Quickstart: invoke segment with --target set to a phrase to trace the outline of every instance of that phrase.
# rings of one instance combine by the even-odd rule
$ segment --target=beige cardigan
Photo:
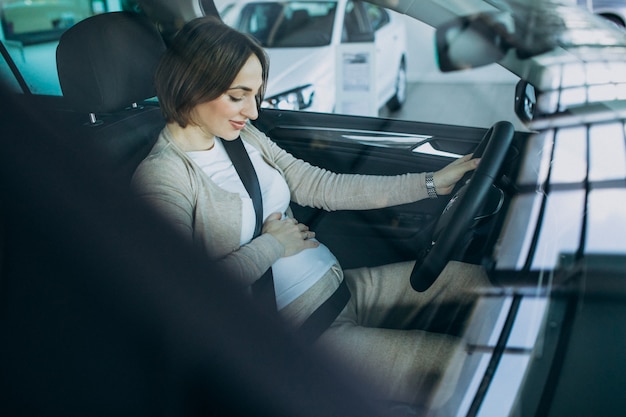
[[[262,275],[283,253],[283,246],[272,236],[265,233],[240,247],[239,241],[241,224],[241,201],[238,195],[224,190],[216,185],[173,141],[167,126],[161,133],[150,153],[140,164],[133,177],[132,184],[138,194],[169,219],[182,234],[204,249],[213,258],[224,264],[237,280],[246,285],[250,285]],[[427,197],[424,174],[408,174],[393,176],[350,175],[333,173],[296,158],[279,147],[255,127],[249,124],[241,131],[241,139],[258,148],[266,161],[283,175],[290,189],[292,201],[304,206],[309,206],[330,211],[345,209],[371,209],[413,202]]]

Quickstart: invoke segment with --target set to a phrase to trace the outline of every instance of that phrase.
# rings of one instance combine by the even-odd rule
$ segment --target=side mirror
[[[502,59],[511,47],[507,40],[508,34],[506,26],[502,21],[497,19],[503,17],[503,14],[480,14],[476,15],[459,17],[442,25],[437,27],[435,36],[438,64],[441,71],[445,72],[473,68],[495,63]]]

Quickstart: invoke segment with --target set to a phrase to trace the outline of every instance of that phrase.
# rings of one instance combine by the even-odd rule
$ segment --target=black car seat
[[[108,172],[117,179],[128,181],[139,163],[149,152],[165,123],[157,102],[153,78],[156,67],[165,48],[161,35],[155,26],[144,16],[127,12],[114,12],[94,16],[80,22],[66,31],[61,38],[56,52],[58,75],[66,106],[73,115],[65,120],[71,120],[68,143],[76,147],[90,147]]]

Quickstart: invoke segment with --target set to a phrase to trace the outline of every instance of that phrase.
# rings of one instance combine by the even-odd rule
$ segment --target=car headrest
[[[63,96],[73,108],[90,113],[109,112],[122,109],[132,104],[155,96],[154,73],[165,47],[162,37],[154,25],[145,17],[127,12],[113,12],[90,17],[78,23],[66,31],[61,37],[56,53],[58,74]]]

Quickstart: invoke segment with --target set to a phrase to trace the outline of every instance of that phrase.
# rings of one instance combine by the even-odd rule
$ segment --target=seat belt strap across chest
[[[234,140],[225,140],[221,139],[223,145],[252,201],[256,216],[256,223],[253,238],[257,237],[261,234],[261,230],[263,222],[263,212],[262,195],[257,175],[248,154],[240,137]],[[270,267],[259,279],[252,284],[252,293],[254,298],[271,311],[277,311],[274,286],[272,271]]]
[[[253,203],[256,215],[255,238],[260,234],[263,220],[262,196],[257,176],[241,137],[231,141],[222,140],[224,147]],[[331,324],[343,309],[351,297],[350,292],[344,279],[335,292],[311,314],[297,330],[297,334],[305,341],[311,343],[315,341]],[[277,310],[272,272],[271,267],[259,279],[252,284],[252,293],[254,298],[263,306],[273,312]]]

